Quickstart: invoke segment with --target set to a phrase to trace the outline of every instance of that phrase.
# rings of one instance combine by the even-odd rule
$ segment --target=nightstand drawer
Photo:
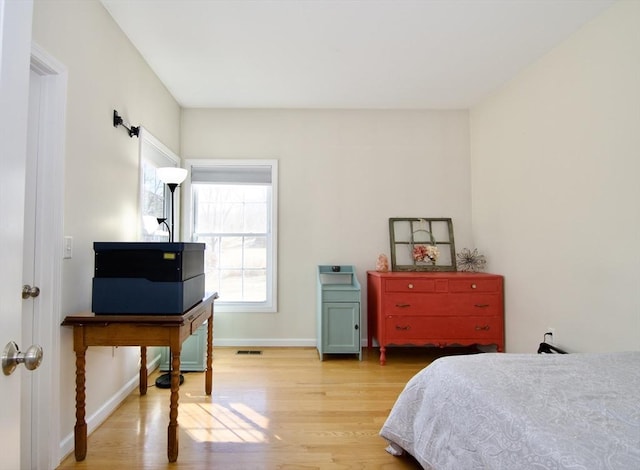
[[[436,292],[436,284],[435,280],[427,279],[393,279],[391,280],[386,280],[384,285],[385,287],[385,292],[404,292],[408,293],[419,292]]]
[[[500,315],[503,309],[502,302],[502,296],[498,294],[449,294],[448,301],[449,313],[455,315],[461,315],[465,314],[472,315]]]
[[[500,286],[500,280],[496,279],[471,279],[467,280],[449,280],[449,292],[494,292],[498,293],[501,291]]]
[[[391,344],[397,340],[408,341],[415,341],[421,343],[438,342],[443,341],[452,342],[457,339],[466,341],[470,340],[479,341],[498,337],[500,334],[501,320],[496,317],[470,316],[456,317],[435,317],[388,315],[385,322],[385,326],[388,333],[388,340]]]
[[[354,290],[343,290],[345,291],[337,290],[326,290],[322,292],[323,300],[327,302],[360,302],[360,291]]]

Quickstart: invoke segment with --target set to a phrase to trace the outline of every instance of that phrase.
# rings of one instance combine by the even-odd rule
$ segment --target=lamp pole
[[[170,238],[170,242],[174,242],[174,192],[176,188],[179,185],[176,183],[167,183],[168,188],[169,187],[171,194],[171,223]]]
[[[171,213],[170,242],[174,243],[174,231],[175,223],[174,219],[175,215],[174,208],[174,192],[178,185],[184,181],[187,175],[187,169],[173,167],[156,168],[156,175],[158,179],[167,185],[171,193]],[[156,379],[156,386],[159,388],[171,388],[172,364],[172,357],[171,350],[169,347],[169,372],[160,376]],[[179,380],[179,384],[183,383],[184,379],[183,375],[178,370]],[[160,217],[158,223],[162,220]]]

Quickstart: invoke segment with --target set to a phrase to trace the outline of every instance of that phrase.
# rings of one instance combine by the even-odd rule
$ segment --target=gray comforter
[[[552,355],[484,354],[440,358],[413,377],[398,398],[379,434],[390,442],[388,450],[393,453],[410,452],[425,469],[443,470],[500,469],[607,469],[640,470],[640,352],[618,353]]]

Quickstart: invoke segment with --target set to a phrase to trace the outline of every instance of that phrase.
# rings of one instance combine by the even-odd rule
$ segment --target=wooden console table
[[[61,325],[73,327],[74,349],[76,356],[76,424],[74,428],[75,446],[75,457],[77,461],[85,460],[87,449],[87,425],[85,421],[85,409],[86,405],[85,384],[86,380],[85,369],[86,363],[85,356],[88,346],[141,346],[141,358],[139,390],[141,395],[147,394],[147,370],[146,347],[151,346],[168,346],[171,351],[171,382],[167,453],[169,462],[176,462],[178,455],[178,409],[181,344],[207,320],[207,351],[205,380],[205,393],[211,396],[212,388],[212,349],[213,327],[213,306],[218,294],[214,293],[206,296],[200,303],[181,315],[99,315],[89,312],[66,317]]]

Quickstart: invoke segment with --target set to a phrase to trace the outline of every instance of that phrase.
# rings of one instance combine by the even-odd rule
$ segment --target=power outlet
[[[557,342],[557,338],[555,328],[551,327],[548,327],[545,332],[545,341],[549,343],[550,344],[556,344]]]

